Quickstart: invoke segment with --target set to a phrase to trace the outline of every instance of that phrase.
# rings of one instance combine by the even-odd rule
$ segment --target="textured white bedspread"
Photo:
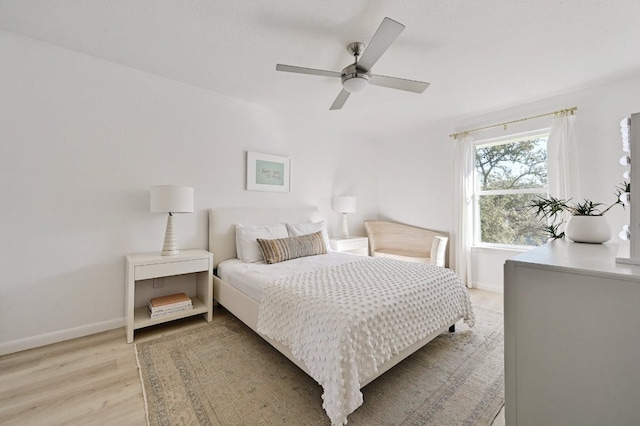
[[[277,279],[264,292],[259,310],[258,331],[288,346],[295,357],[304,362],[313,378],[323,386],[323,406],[333,425],[347,424],[347,415],[364,403],[359,384],[377,372],[378,366],[412,344],[449,325],[462,316],[471,327],[474,321],[472,306],[464,283],[450,270],[425,264],[405,262],[387,258],[364,258],[355,262],[332,266]]]

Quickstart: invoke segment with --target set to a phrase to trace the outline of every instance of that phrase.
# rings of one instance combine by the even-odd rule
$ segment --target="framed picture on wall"
[[[247,190],[258,191],[281,192],[289,192],[290,188],[290,158],[286,157],[260,153],[254,152],[247,152]]]

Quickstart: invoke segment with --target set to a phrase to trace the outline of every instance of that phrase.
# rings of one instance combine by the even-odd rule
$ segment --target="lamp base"
[[[348,228],[347,217],[347,213],[342,213],[342,221],[340,237],[343,238],[348,238],[350,237]]]
[[[167,223],[164,242],[161,254],[163,256],[173,256],[178,254],[179,252],[176,241],[174,228],[173,223],[173,214],[169,212]]]

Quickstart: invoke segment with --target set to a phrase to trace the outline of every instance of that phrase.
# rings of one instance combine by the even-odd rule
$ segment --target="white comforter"
[[[462,316],[469,325],[473,326],[474,316],[469,296],[464,285],[452,271],[439,267],[384,258],[364,258],[355,262],[332,266],[277,279],[264,291],[259,312],[258,331],[288,346],[295,357],[304,362],[313,378],[324,387],[323,406],[333,425],[347,424],[347,415],[364,403],[359,385],[377,372],[378,366],[412,344],[449,325]]]

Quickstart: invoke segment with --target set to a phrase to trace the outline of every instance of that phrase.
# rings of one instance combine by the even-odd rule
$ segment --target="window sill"
[[[471,252],[482,253],[510,252],[515,253],[524,253],[537,247],[532,246],[530,247],[520,246],[508,246],[486,245],[475,245],[471,247]]]

